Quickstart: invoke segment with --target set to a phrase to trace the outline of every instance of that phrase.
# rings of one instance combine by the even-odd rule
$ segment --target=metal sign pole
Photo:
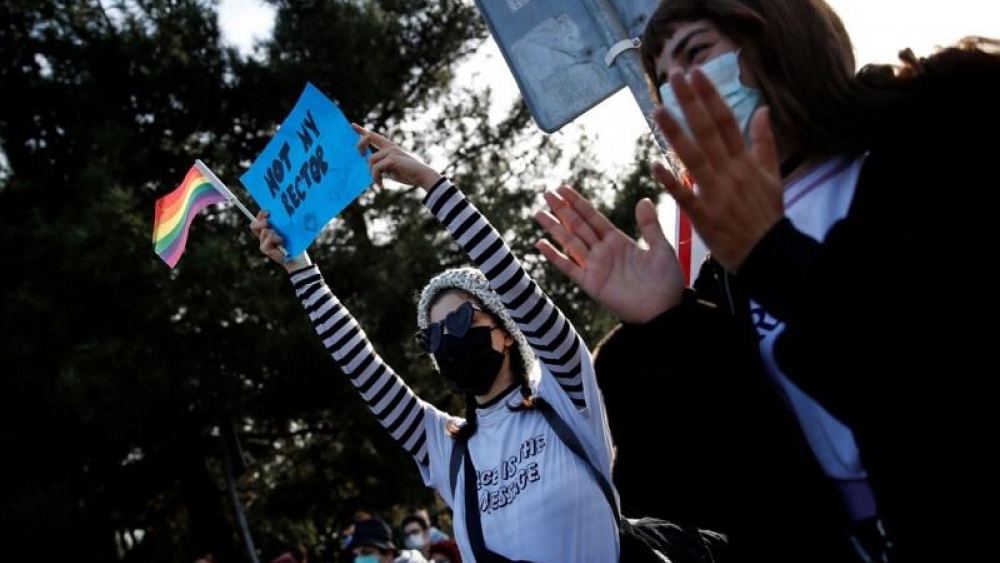
[[[608,66],[616,66],[632,94],[657,142],[662,150],[666,150],[665,138],[658,134],[651,118],[654,107],[654,103],[647,85],[638,52],[638,38],[631,38],[609,0],[583,0],[583,3],[597,24],[607,45],[611,46]],[[619,47],[631,43],[631,46]]]

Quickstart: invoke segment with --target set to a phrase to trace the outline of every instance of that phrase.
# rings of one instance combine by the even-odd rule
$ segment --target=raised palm
[[[636,218],[647,245],[641,245],[612,224],[603,214],[571,187],[563,186],[545,196],[551,212],[536,213],[536,220],[563,248],[562,253],[545,239],[535,245],[553,265],[569,277],[590,296],[627,322],[641,323],[649,320],[680,302],[685,285],[684,276],[673,248],[665,238],[651,201],[643,200],[636,206]]]

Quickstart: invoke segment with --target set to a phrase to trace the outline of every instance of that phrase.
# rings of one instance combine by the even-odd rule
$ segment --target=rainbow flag
[[[226,197],[215,188],[212,183],[193,165],[179,186],[170,193],[156,200],[153,236],[154,251],[173,269],[185,248],[191,223],[199,211],[212,204],[225,201]]]

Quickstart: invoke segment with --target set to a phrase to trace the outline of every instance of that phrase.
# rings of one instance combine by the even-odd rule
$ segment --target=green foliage
[[[452,155],[446,171],[483,208],[591,343],[613,322],[563,277],[540,263],[531,246],[540,234],[530,218],[550,180],[547,173],[566,159],[547,137],[537,135],[521,102],[496,124],[489,120],[490,92],[452,89],[452,69],[481,42],[486,32],[471,3],[461,0],[277,0],[275,36],[261,45],[258,58],[246,58],[221,44],[214,2],[206,0],[11,0],[0,5],[0,141],[8,166],[0,175],[0,242],[8,251],[0,312],[0,436],[8,457],[0,483],[0,560],[40,551],[47,560],[189,562],[209,549],[225,562],[243,559],[221,460],[219,426],[235,422],[250,464],[237,485],[262,559],[267,560],[290,543],[304,543],[318,560],[333,560],[336,532],[358,508],[396,515],[402,506],[432,503],[410,459],[387,437],[317,341],[279,268],[261,257],[241,215],[216,209],[198,218],[180,266],[172,272],[151,252],[150,237],[154,200],[173,188],[197,156],[232,183],[272,135],[307,80],[337,100],[346,115],[397,137],[416,152]],[[404,189],[372,189],[335,221],[311,250],[333,289],[360,321],[379,351],[423,398],[442,407],[455,407],[454,398],[412,344],[415,299],[426,280],[442,269],[468,261],[421,206],[418,192]],[[572,166],[583,189],[602,196],[611,182],[581,160]],[[620,197],[647,189],[638,175],[626,181]]]

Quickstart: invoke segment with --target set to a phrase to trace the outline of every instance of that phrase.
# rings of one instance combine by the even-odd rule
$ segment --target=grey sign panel
[[[623,26],[627,31],[630,37],[640,37],[652,12],[659,5],[659,0],[610,0],[610,4],[612,4]]]
[[[615,42],[640,35],[657,0],[476,0],[476,4],[501,51],[538,126],[545,132],[554,132],[611,95],[627,83],[634,92],[644,89],[636,68],[631,68],[623,75],[617,66],[608,66],[603,57]]]
[[[617,69],[606,67],[603,58],[607,48],[592,17],[583,3],[574,1],[560,2],[549,0],[476,0],[477,5],[500,49],[538,126],[547,133],[556,131],[621,88],[625,84]]]

